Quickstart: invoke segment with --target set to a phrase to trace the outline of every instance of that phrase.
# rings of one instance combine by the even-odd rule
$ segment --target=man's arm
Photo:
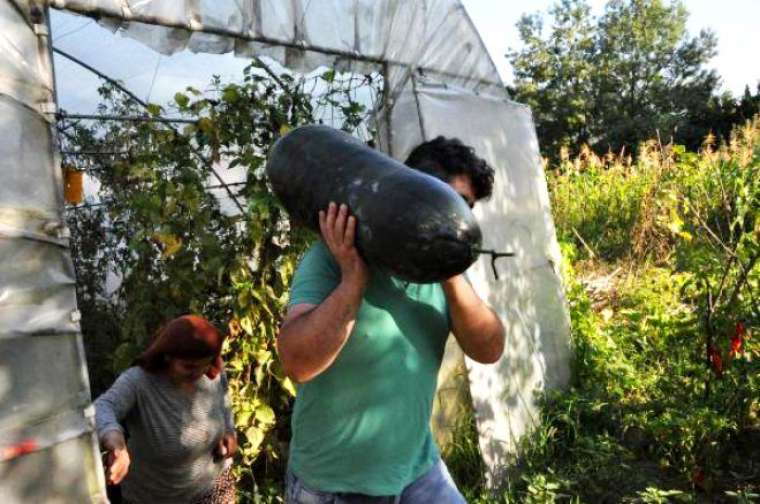
[[[285,373],[296,382],[302,383],[310,380],[329,368],[344,346],[354,326],[356,317],[369,276],[367,267],[354,245],[356,220],[353,216],[348,216],[348,208],[342,204],[339,210],[333,202],[326,212],[321,211],[319,217],[322,238],[341,269],[341,282],[320,305],[300,304],[290,306],[277,339],[277,348]]]
[[[504,347],[505,331],[502,323],[497,315],[480,299],[471,286],[462,275],[458,275],[441,283],[449,305],[453,333],[465,354],[475,361],[486,364],[498,361],[502,354]]]

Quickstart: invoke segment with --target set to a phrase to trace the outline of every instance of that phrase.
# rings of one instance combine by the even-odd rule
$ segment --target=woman
[[[160,330],[147,350],[135,360],[135,365],[121,374],[111,388],[95,400],[97,432],[103,449],[107,451],[106,470],[109,484],[121,484],[124,502],[144,504],[160,503],[227,504],[235,501],[234,481],[230,473],[231,457],[238,446],[226,392],[227,384],[220,355],[224,338],[204,317],[186,315],[173,320]]]

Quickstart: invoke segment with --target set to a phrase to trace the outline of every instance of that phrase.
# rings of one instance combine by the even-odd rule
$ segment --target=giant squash
[[[288,211],[294,224],[307,226],[319,233],[318,211],[327,208],[329,203],[346,204],[357,220],[357,248],[369,265],[386,270],[399,279],[421,283],[437,282],[463,272],[475,261],[481,242],[481,231],[467,203],[445,182],[413,169],[367,146],[347,133],[325,126],[312,125],[294,129],[277,141],[269,154],[267,172],[274,191]]]

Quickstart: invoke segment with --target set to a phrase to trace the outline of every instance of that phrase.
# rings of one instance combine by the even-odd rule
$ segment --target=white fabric
[[[38,112],[24,105],[19,101],[8,96],[0,95],[0,170],[3,174],[3,179],[0,185],[0,209],[9,207],[47,213],[53,216],[61,214],[62,188],[58,183],[60,176],[51,170],[53,155],[49,125]]]
[[[30,29],[25,20],[17,10],[12,6],[10,1],[0,2],[0,61],[0,96],[6,95],[32,108],[36,109],[41,102],[46,101],[50,94],[50,90],[45,88],[43,84],[45,80],[41,76],[37,62],[37,56],[38,46],[36,37],[29,36]],[[0,118],[4,118],[5,114],[0,112]]]
[[[74,315],[76,311],[76,299],[74,294],[75,276],[68,249],[52,243],[29,239],[8,239],[2,237],[3,231],[0,227],[0,328],[0,340],[4,338],[15,338],[23,334],[27,335],[61,333],[76,333],[80,329]]]
[[[513,102],[472,95],[450,87],[418,82],[416,88],[426,140],[440,135],[457,137],[470,146],[497,171],[492,199],[477,203],[475,213],[484,235],[484,248],[516,253],[515,257],[497,259],[498,281],[492,270],[490,256],[482,255],[468,272],[468,277],[476,290],[499,314],[507,329],[507,341],[503,358],[496,365],[482,365],[466,358],[471,391],[480,437],[481,451],[490,470],[491,481],[498,484],[519,440],[533,426],[538,412],[534,391],[565,386],[569,378],[569,324],[559,272],[560,255],[549,205],[549,198],[531,114],[528,108]],[[419,139],[396,133],[395,151],[402,160]]]
[[[223,53],[233,51],[241,55],[266,54],[288,67],[298,71],[309,71],[321,65],[365,71],[381,69],[382,62],[389,62],[389,81],[391,89],[405,80],[408,66],[419,67],[430,73],[436,73],[438,79],[466,88],[497,95],[505,93],[495,66],[459,0],[171,0],[55,0],[51,3],[56,7],[82,13],[97,13],[110,18],[102,22],[164,54],[171,54],[186,48],[194,52]],[[204,32],[220,31],[250,40],[236,40]],[[317,49],[346,53],[342,55],[319,53]]]
[[[89,400],[89,395],[85,387],[80,369],[78,346],[75,334],[61,334],[53,336],[0,339],[0,351],[2,351],[3,363],[0,367],[0,410],[3,414],[0,418],[0,446],[3,446],[15,436],[22,438],[34,437],[35,433],[46,430],[46,422],[39,421],[48,417],[56,417],[69,411],[72,404],[85,406]],[[60,422],[52,421],[54,425]]]
[[[92,444],[91,435],[87,433],[78,437],[67,439],[44,450],[36,451],[5,464],[0,463],[0,501],[4,504],[28,504],[32,503],[61,504],[83,503],[94,504],[108,504],[105,495],[99,496],[93,492],[98,488],[98,481],[89,474],[83,474],[80,468],[101,462]]]

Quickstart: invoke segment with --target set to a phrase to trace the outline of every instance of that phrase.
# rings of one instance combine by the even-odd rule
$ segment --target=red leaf
[[[710,347],[708,355],[710,363],[714,372],[719,376],[722,376],[723,369],[723,365],[721,355],[715,347]]]
[[[746,331],[746,327],[742,321],[740,321],[736,323],[735,330],[735,337],[738,336],[740,337],[745,335]]]
[[[703,470],[699,467],[695,467],[692,474],[692,480],[696,487],[700,488],[704,487],[705,478],[705,474]]]
[[[729,356],[733,357],[742,352],[742,345],[743,341],[741,336],[736,335],[731,338],[730,343],[730,349]]]

